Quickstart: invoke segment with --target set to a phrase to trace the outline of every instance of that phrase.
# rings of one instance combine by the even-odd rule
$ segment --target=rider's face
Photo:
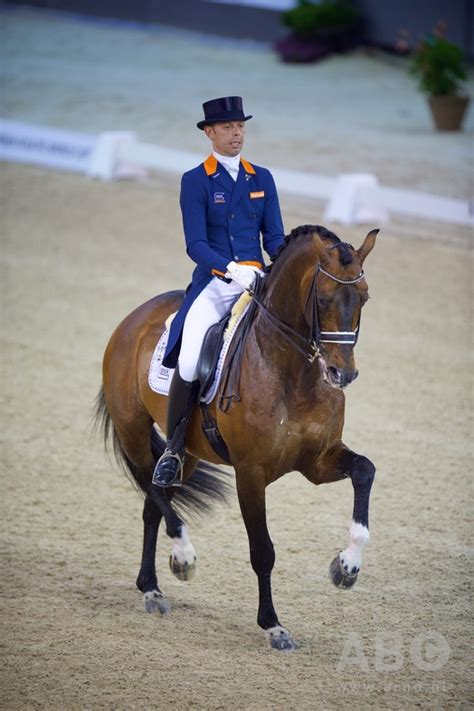
[[[241,121],[231,121],[227,122],[220,122],[205,126],[204,130],[206,134],[211,141],[213,146],[213,150],[222,155],[227,156],[235,156],[239,154],[244,143],[245,133],[245,122]]]

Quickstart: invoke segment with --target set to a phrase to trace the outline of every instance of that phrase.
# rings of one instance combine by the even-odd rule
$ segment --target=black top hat
[[[219,122],[232,121],[246,121],[253,117],[251,115],[247,116],[244,115],[242,98],[238,96],[227,97],[219,98],[207,101],[203,105],[205,119],[196,123],[199,129],[203,130],[205,125]]]

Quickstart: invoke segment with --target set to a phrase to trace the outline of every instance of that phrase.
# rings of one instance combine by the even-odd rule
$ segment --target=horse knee
[[[275,555],[273,543],[270,540],[261,542],[257,545],[252,545],[250,549],[250,557],[252,568],[257,575],[261,575],[270,574],[273,569],[275,561]]]
[[[376,470],[374,465],[366,456],[358,455],[354,461],[350,474],[354,488],[360,490],[370,491],[372,485],[375,477]]]

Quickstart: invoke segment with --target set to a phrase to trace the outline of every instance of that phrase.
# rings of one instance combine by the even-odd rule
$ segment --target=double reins
[[[255,302],[269,321],[292,345],[297,350],[311,363],[321,355],[320,347],[321,343],[335,343],[347,345],[356,345],[358,337],[360,322],[360,315],[355,331],[321,331],[317,297],[317,278],[319,273],[340,284],[350,285],[359,283],[365,276],[363,269],[355,279],[342,279],[330,273],[318,265],[313,277],[308,293],[305,310],[305,315],[310,309],[310,331],[308,337],[304,337],[291,326],[281,320],[271,312],[263,302],[256,290],[251,292]]]

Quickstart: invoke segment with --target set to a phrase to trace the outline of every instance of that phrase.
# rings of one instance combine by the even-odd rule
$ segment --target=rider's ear
[[[362,265],[365,259],[372,250],[375,245],[376,238],[380,230],[378,229],[374,229],[369,232],[366,237],[361,247],[357,251],[358,257]]]

